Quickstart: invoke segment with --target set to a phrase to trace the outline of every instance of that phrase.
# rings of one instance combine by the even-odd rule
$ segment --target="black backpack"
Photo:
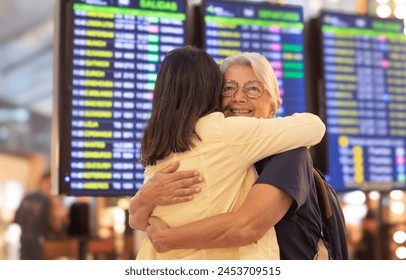
[[[323,222],[322,229],[320,236],[328,252],[329,259],[336,260],[348,260],[349,258],[348,253],[346,227],[343,212],[335,191],[332,187],[326,180],[323,174],[317,169],[313,167],[313,172],[317,194],[319,207],[321,212],[322,222]]]

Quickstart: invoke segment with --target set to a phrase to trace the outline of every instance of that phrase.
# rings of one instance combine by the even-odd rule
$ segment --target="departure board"
[[[59,56],[59,70],[60,81],[58,97],[59,101],[60,151],[59,182],[60,192],[72,195],[103,196],[134,195],[143,183],[144,169],[139,162],[140,154],[140,141],[152,108],[153,91],[158,68],[165,55],[171,50],[185,45],[185,32],[186,14],[184,1],[141,0],[136,1],[110,0],[62,1],[61,12],[61,46],[63,50]]]
[[[325,104],[327,128],[329,176],[334,187],[344,190],[350,190],[355,188],[367,190],[378,189],[406,188],[406,48],[403,21],[392,20],[324,12],[321,17],[321,26],[323,58],[323,74],[325,97]]]
[[[278,79],[282,105],[276,114],[280,116],[306,111],[303,38],[303,16],[301,7],[280,5],[265,3],[216,1],[206,0],[203,6],[205,36],[204,43],[206,51],[220,64],[226,56],[242,52],[258,52],[265,56],[270,62]]]

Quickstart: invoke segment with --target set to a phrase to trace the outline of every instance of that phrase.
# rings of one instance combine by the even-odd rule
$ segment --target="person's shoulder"
[[[277,170],[284,173],[287,170],[292,170],[292,169],[311,165],[312,161],[311,156],[307,148],[299,148],[287,151],[274,155],[270,156],[255,164],[258,172],[262,174],[262,171],[268,171],[273,173]],[[291,171],[287,171],[288,173]]]
[[[221,112],[212,112],[214,113],[210,113],[200,118],[199,120],[207,121],[208,120],[218,120],[225,119],[225,117],[223,113]]]
[[[41,192],[37,191],[33,191],[35,192],[31,192],[27,194],[26,195],[24,198],[26,200],[35,200],[42,197],[43,196]]]
[[[292,150],[286,151],[270,157],[272,159],[276,159],[285,158],[287,159],[292,158],[296,160],[302,159],[306,159],[311,156],[308,149],[304,147],[300,147]]]
[[[311,156],[307,148],[298,148],[280,153],[275,155],[270,156],[256,163],[255,166],[261,177],[263,171],[269,172],[274,173],[276,169],[279,173],[291,172],[289,171],[300,166],[306,166],[307,164],[311,164]]]
[[[223,113],[221,112],[213,112],[202,117],[198,120],[195,127],[198,134],[205,133],[212,133],[213,131],[217,131],[221,129],[221,128],[224,124],[225,117]]]
[[[199,118],[196,124],[197,127],[208,124],[216,123],[221,122],[224,118],[225,120],[224,114],[221,112],[212,112],[214,113],[210,113],[204,116]]]
[[[40,191],[36,191],[28,195],[27,196],[27,201],[35,201],[41,203],[50,203],[51,201],[51,200],[50,196]]]

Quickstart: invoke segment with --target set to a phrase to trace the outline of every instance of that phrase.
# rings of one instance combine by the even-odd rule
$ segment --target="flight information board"
[[[72,195],[106,196],[111,195],[134,195],[143,183],[144,169],[139,162],[140,154],[140,141],[152,108],[153,91],[159,64],[170,50],[184,46],[186,14],[184,1],[149,1],[95,0],[81,1],[64,1],[61,7],[62,46],[64,50],[59,56],[61,83],[59,92],[60,158],[59,176],[60,192]]]
[[[270,62],[278,79],[282,104],[276,115],[281,116],[306,111],[303,38],[303,15],[301,7],[276,5],[267,3],[252,3],[205,0],[203,9],[205,36],[204,43],[206,51],[220,64],[226,56],[242,52],[258,52],[265,56]]]
[[[406,188],[406,49],[403,21],[324,12],[321,17],[321,21],[325,99],[328,145],[328,154],[329,176],[332,184],[336,189],[349,190],[356,188],[367,190],[375,189]]]

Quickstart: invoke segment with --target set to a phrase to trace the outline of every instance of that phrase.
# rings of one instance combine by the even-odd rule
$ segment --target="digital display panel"
[[[242,52],[258,52],[265,56],[270,62],[278,79],[282,104],[277,113],[280,116],[306,111],[305,80],[304,74],[303,23],[302,7],[277,5],[266,3],[257,3],[218,1],[206,0],[203,6],[205,36],[204,43],[206,51],[220,64],[226,56]]]
[[[143,183],[144,169],[139,162],[140,154],[140,141],[152,108],[153,91],[158,68],[165,55],[171,50],[185,45],[185,36],[186,14],[184,1],[159,1],[87,0],[83,1],[62,1],[60,9],[60,23],[61,27],[58,74],[58,80],[59,156],[59,192],[72,195],[103,196],[134,195]]]
[[[355,188],[366,190],[377,189],[406,188],[406,48],[403,21],[324,12],[320,18],[322,39],[323,67],[323,74],[325,98],[325,108],[327,131],[327,145],[329,177],[333,186],[338,189],[345,190],[351,190]]]

